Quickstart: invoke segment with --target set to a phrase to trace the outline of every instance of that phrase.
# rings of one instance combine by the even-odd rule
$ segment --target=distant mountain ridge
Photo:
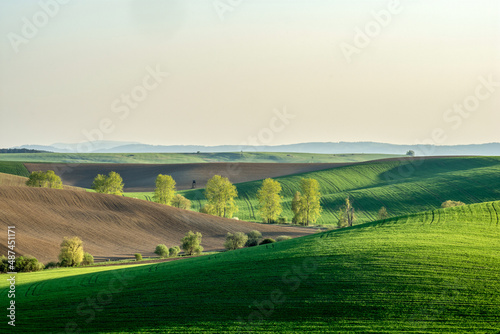
[[[500,156],[500,143],[440,146],[436,145],[402,145],[372,142],[314,142],[272,146],[228,145],[209,146],[199,145],[151,145],[132,142],[103,141],[69,144],[59,143],[47,146],[41,145],[24,145],[16,148],[32,149],[62,153],[184,153],[209,152],[237,152],[241,151],[252,152],[280,152],[338,154],[356,153],[403,154],[412,149],[419,156],[460,155]]]

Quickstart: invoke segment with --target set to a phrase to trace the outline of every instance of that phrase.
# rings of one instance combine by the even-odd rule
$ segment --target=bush
[[[169,249],[169,253],[170,257],[176,257],[180,252],[180,247],[176,246],[173,247]]]
[[[56,262],[52,261],[53,262],[50,262],[45,265],[45,269],[59,268],[60,266],[60,264]]]
[[[83,247],[83,243],[81,239],[77,237],[69,238],[65,237],[61,245],[61,250],[59,255],[59,259],[61,262],[61,266],[78,266],[82,262],[84,254]]]
[[[163,258],[169,256],[169,251],[168,247],[163,244],[158,244],[160,245],[157,245],[155,250],[154,253]]]
[[[455,201],[449,200],[444,202],[443,202],[441,206],[442,208],[446,208],[453,207],[462,206],[466,205],[466,204],[460,201]]]
[[[9,272],[9,268],[8,267],[9,265],[7,257],[3,255],[1,255],[0,258],[0,273],[4,273]]]
[[[247,235],[248,239],[245,245],[247,247],[257,246],[262,238],[262,234],[259,231],[255,230],[251,230]]]
[[[388,218],[389,216],[389,215],[386,208],[384,207],[383,207],[379,210],[378,215],[378,220],[383,220]]]
[[[284,236],[279,236],[276,238],[276,242],[285,241],[283,240],[288,240],[293,239],[289,236],[288,236],[282,235]]]
[[[267,238],[261,241],[263,242],[260,242],[260,245],[273,243],[277,242],[273,239],[271,238]]]
[[[41,263],[35,258],[30,256],[26,256],[26,257],[21,256],[16,259],[15,264],[15,271],[18,272],[26,272],[39,271],[44,269],[44,265]]]
[[[190,230],[181,240],[182,244],[182,248],[186,253],[188,255],[199,254],[203,251],[203,247],[201,246],[202,234],[198,232],[194,233]]]
[[[137,261],[141,261],[142,259],[142,255],[139,253],[135,253],[134,256],[135,256],[135,260]]]
[[[93,265],[94,263],[94,258],[90,253],[86,252],[84,252],[83,258],[82,265]]]
[[[247,235],[241,232],[237,232],[233,234],[231,233],[227,233],[226,238],[226,242],[225,240],[224,247],[228,250],[235,250],[235,249],[243,247],[246,243],[248,239]]]

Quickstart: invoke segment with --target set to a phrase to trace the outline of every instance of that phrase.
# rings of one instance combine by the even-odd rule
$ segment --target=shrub
[[[257,246],[262,238],[262,234],[260,232],[256,230],[252,230],[247,234],[248,238],[248,239],[245,245],[247,247]]]
[[[169,249],[169,253],[170,257],[176,257],[180,252],[180,247],[176,246],[173,247]]]
[[[194,233],[190,230],[181,240],[182,244],[182,248],[186,253],[188,255],[199,254],[203,251],[203,247],[201,246],[202,234],[198,232]]]
[[[1,255],[0,258],[0,273],[4,273],[9,272],[9,268],[8,267],[9,265],[7,257],[3,255]]]
[[[94,258],[90,253],[86,252],[84,252],[83,258],[82,265],[93,265],[94,263]]]
[[[225,240],[224,247],[228,250],[232,250],[243,247],[246,243],[248,239],[247,235],[241,232],[237,232],[233,234],[231,233],[227,233],[226,238],[226,242]]]
[[[266,238],[260,242],[260,245],[273,243],[277,242],[274,239],[270,238]]]
[[[163,244],[158,244],[160,245],[157,245],[155,250],[154,253],[163,258],[164,257],[168,257],[169,255],[169,251],[168,247]]]
[[[52,261],[53,262],[50,262],[45,265],[45,269],[59,268],[60,266],[60,264],[56,262]]]
[[[25,257],[21,256],[16,259],[15,264],[15,271],[18,272],[26,272],[39,271],[44,269],[44,265],[38,261],[35,257],[27,256]]]
[[[283,240],[288,240],[293,239],[289,236],[281,235],[283,236],[279,236],[276,238],[276,242],[285,241]]]
[[[84,253],[83,248],[83,243],[81,239],[77,237],[69,238],[65,237],[61,245],[61,250],[59,255],[59,259],[61,262],[61,266],[78,266],[82,262]]]
[[[135,256],[135,260],[137,261],[141,261],[142,259],[142,255],[139,253],[135,253],[134,256]]]
[[[462,206],[466,205],[466,204],[460,201],[455,201],[449,200],[444,202],[443,202],[441,206],[442,208],[446,208],[453,207]]]

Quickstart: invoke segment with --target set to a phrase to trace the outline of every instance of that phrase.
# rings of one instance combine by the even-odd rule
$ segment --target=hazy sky
[[[22,1],[0,0],[0,148],[28,144],[46,144],[84,141],[88,132],[96,138],[142,142],[152,144],[240,144],[255,136],[254,144],[273,145],[317,141],[374,141],[410,144],[424,141],[445,144],[500,142],[500,0],[472,0],[370,1],[348,0],[139,0],[62,0]]]

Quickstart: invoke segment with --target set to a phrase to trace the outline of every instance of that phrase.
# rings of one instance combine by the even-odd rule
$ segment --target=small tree
[[[310,178],[306,179],[301,179],[301,193],[299,215],[300,220],[302,224],[307,226],[311,223],[315,223],[321,214],[322,209],[320,203],[321,194],[320,191],[320,186],[317,180]]]
[[[292,200],[292,203],[291,208],[294,215],[293,220],[292,218],[292,223],[297,224],[302,224],[303,218],[301,215],[301,195],[299,191],[297,191],[294,196]]]
[[[443,208],[447,208],[451,207],[462,206],[466,205],[466,204],[460,201],[455,201],[449,200],[444,202],[443,202],[441,206]]]
[[[246,243],[248,239],[247,235],[241,232],[237,232],[233,234],[231,233],[227,233],[226,240],[224,244],[224,247],[228,250],[234,250],[238,248],[242,248]]]
[[[190,209],[191,205],[191,201],[187,199],[183,196],[179,194],[176,194],[173,198],[171,204],[173,206],[181,209],[188,210]]]
[[[176,189],[175,187],[176,183],[172,176],[159,174],[156,180],[156,186],[153,197],[154,201],[161,204],[170,205],[175,194]]]
[[[143,259],[141,254],[139,253],[135,253],[134,256],[136,261],[142,261],[142,259]]]
[[[261,188],[258,190],[257,197],[259,201],[260,207],[259,211],[262,218],[269,223],[274,222],[277,220],[282,211],[281,201],[283,197],[279,196],[282,189],[279,182],[269,178],[268,178],[263,181]]]
[[[169,251],[168,247],[163,244],[158,244],[160,245],[157,245],[155,250],[154,253],[163,258],[164,257],[168,257],[169,255]]]
[[[388,218],[389,216],[389,215],[386,208],[384,207],[383,207],[379,210],[378,215],[378,220],[383,220]]]
[[[169,249],[169,256],[172,257],[176,257],[180,252],[180,248],[177,246],[175,246]]]
[[[90,253],[86,252],[84,252],[83,258],[82,265],[93,265],[94,263],[94,258]]]
[[[81,239],[75,236],[76,237],[69,238],[65,237],[62,242],[59,257],[62,266],[78,266],[82,262],[84,253],[83,248],[83,243]]]
[[[352,226],[356,219],[354,211],[355,211],[353,207],[349,197],[347,197],[345,201],[345,205],[344,206],[340,208],[339,216],[338,227],[341,227]]]
[[[29,176],[28,180],[26,181],[26,185],[32,187],[42,187],[47,188],[62,189],[63,185],[60,177],[56,175],[54,171],[50,170],[46,172],[38,171],[32,172]]]
[[[238,211],[234,199],[238,195],[236,187],[226,178],[219,175],[214,175],[207,183],[205,191],[205,196],[208,202],[211,214],[222,217],[232,218],[233,214]]]
[[[182,248],[186,253],[188,255],[199,254],[203,251],[203,247],[200,245],[202,240],[202,234],[198,232],[194,233],[190,230],[181,240],[182,244]]]
[[[415,155],[415,151],[411,150],[407,151],[406,155],[410,157],[414,157]]]
[[[247,247],[257,246],[262,238],[262,233],[256,230],[251,230],[247,235],[247,241],[245,245]]]
[[[277,242],[274,239],[270,238],[267,238],[263,239],[260,243],[260,245],[273,243]]]
[[[278,236],[276,239],[276,242],[278,242],[293,239],[289,236],[283,235],[282,236]]]
[[[123,180],[119,174],[113,171],[108,174],[107,178],[105,175],[99,174],[95,178],[91,187],[94,190],[99,193],[118,195],[121,196],[123,193],[123,186],[124,188]]]

